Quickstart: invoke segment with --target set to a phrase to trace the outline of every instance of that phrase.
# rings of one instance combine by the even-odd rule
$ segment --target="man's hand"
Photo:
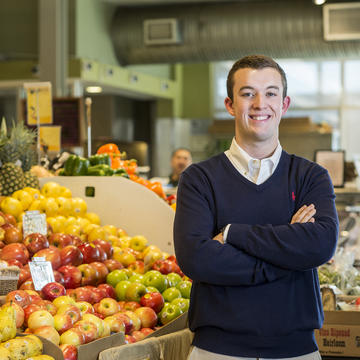
[[[222,233],[220,233],[214,237],[213,240],[215,240],[221,243],[222,244],[224,243],[223,238],[223,237]]]
[[[305,223],[309,222],[314,223],[315,221],[314,216],[316,212],[315,206],[312,204],[308,206],[307,205],[303,205],[294,215],[291,220],[291,224],[298,223]]]

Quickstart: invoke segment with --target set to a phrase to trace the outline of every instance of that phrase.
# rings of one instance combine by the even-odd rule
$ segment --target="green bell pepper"
[[[103,164],[97,164],[99,165],[90,166],[89,168],[94,175],[92,176],[109,176],[113,174],[113,170],[109,165]]]
[[[71,176],[73,173],[74,166],[75,164],[75,159],[78,157],[75,155],[70,155],[66,161],[65,160],[64,169],[64,175],[69,176]]]
[[[88,169],[87,175],[90,176],[105,176],[105,171],[103,169],[99,168],[96,166],[90,166]]]
[[[75,176],[80,176],[87,175],[87,171],[89,166],[89,160],[85,158],[81,157],[77,157],[74,161],[74,165],[72,175]]]
[[[111,167],[111,159],[109,154],[98,154],[90,156],[89,160],[92,167],[93,166],[103,164],[107,165]]]
[[[129,178],[129,176],[125,169],[121,168],[119,169],[114,170],[113,175],[114,176],[119,176],[127,178]]]

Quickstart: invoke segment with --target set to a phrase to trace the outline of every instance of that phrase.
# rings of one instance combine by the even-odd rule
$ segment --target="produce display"
[[[160,182],[152,182],[137,175],[137,161],[134,159],[126,160],[126,152],[120,152],[116,144],[109,143],[102,146],[97,150],[97,154],[86,158],[75,155],[71,155],[65,162],[64,167],[59,174],[61,176],[121,176],[132,180],[146,187],[157,194],[162,199],[167,200],[165,193]]]
[[[54,182],[48,182],[39,190],[28,187],[16,191],[10,196],[3,198],[0,205],[0,260],[10,265],[17,265],[20,269],[20,276],[18,282],[18,289],[7,294],[3,308],[3,317],[13,320],[2,320],[0,312],[0,326],[9,327],[8,333],[13,334],[13,322],[15,317],[17,331],[44,337],[61,347],[65,360],[76,359],[77,347],[81,345],[117,332],[123,332],[127,343],[132,343],[140,340],[188,310],[192,282],[181,272],[174,255],[167,254],[157,247],[149,244],[146,238],[141,235],[129,236],[125,230],[111,225],[102,226],[99,217],[94,213],[88,213],[86,202],[80,198],[73,198],[69,189]],[[50,262],[53,269],[55,281],[47,284],[39,292],[35,290],[28,263],[35,257],[43,257]],[[47,215],[48,234],[32,233],[23,238],[22,225],[23,214],[29,210],[36,210]],[[13,316],[6,315],[11,307]],[[9,359],[26,359],[23,357],[10,357]],[[30,355],[34,360],[37,355]]]

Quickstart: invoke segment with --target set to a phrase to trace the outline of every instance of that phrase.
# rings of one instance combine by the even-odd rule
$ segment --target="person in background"
[[[265,56],[254,55],[242,58],[235,63],[228,74],[225,107],[235,121],[235,135],[229,150],[204,161],[191,165],[183,172],[178,186],[177,207],[174,224],[174,243],[177,260],[183,272],[193,280],[189,313],[189,325],[194,334],[193,347],[189,360],[277,359],[316,360],[321,359],[314,336],[314,329],[322,327],[323,313],[318,279],[317,268],[331,259],[336,249],[338,226],[334,189],[327,171],[317,164],[283,151],[279,141],[279,122],[289,107],[290,99],[287,95],[287,84],[285,72],[273,59]]]
[[[165,190],[177,188],[181,173],[192,163],[192,155],[189,149],[183,148],[177,148],[172,152],[170,161],[171,171],[170,175],[167,177],[156,177],[149,179],[152,181],[160,181],[162,184]]]

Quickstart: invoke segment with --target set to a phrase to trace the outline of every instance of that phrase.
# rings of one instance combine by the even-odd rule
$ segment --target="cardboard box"
[[[326,356],[337,356],[341,357],[345,356],[360,357],[360,312],[356,311],[325,311],[325,320],[322,329],[318,330],[315,330],[315,336],[321,355]]]
[[[163,326],[159,329],[148,335],[146,338],[147,339],[151,337],[157,337],[165,335],[176,332],[182,330],[186,328],[188,324],[188,312],[185,312],[174,320]]]

